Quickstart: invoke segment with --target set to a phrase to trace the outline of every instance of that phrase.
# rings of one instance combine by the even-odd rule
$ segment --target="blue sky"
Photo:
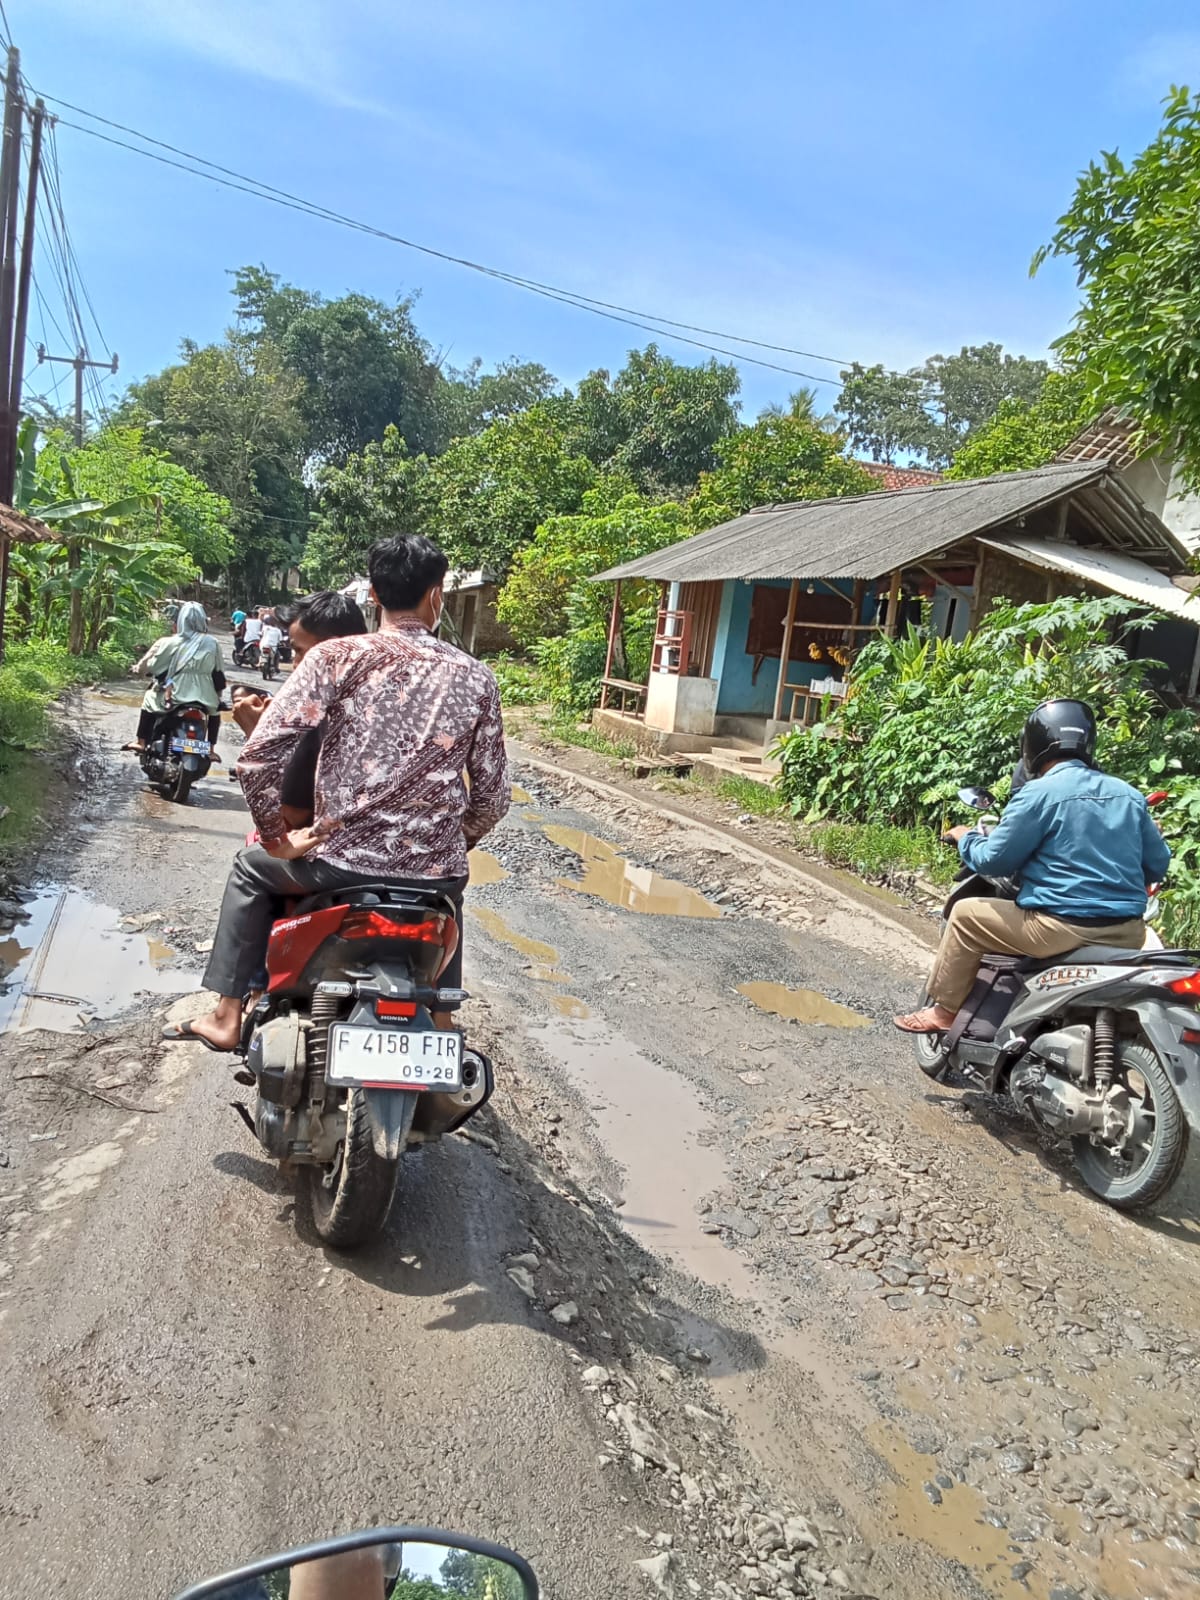
[[[1077,169],[1103,147],[1138,150],[1157,128],[1160,100],[1172,80],[1200,85],[1200,26],[1193,1],[1009,0],[1006,7],[852,0],[817,7],[802,0],[694,1],[395,0],[5,0],[27,78],[41,89],[364,220],[447,250],[598,298],[835,357],[906,367],[931,353],[996,338],[1013,351],[1039,354],[1071,317],[1074,280],[1061,265],[1028,280],[1028,260],[1068,201]],[[230,318],[227,269],[260,260],[293,282],[334,295],[350,287],[382,297],[420,289],[419,326],[452,361],[536,358],[569,383],[596,366],[618,367],[642,334],[392,246],[211,186],[63,128],[58,131],[68,222],[103,329],[122,357],[119,384],[170,361],[182,336],[212,340]],[[747,416],[803,380],[741,365]],[[835,376],[831,365],[778,355],[780,363]],[[38,274],[53,308],[57,293],[46,263]],[[29,374],[33,391],[47,386],[46,367]],[[662,337],[661,346],[683,360],[689,350]]]

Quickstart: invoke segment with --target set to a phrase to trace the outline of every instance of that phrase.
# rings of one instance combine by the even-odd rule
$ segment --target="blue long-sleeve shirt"
[[[1147,885],[1164,878],[1171,852],[1151,818],[1144,796],[1121,780],[1073,761],[1054,766],[1045,776],[1027,783],[1009,802],[996,829],[986,837],[977,832],[967,833],[958,844],[961,858],[973,870],[991,876],[1008,876],[1020,878],[1019,906],[1046,911],[1069,920],[1074,918],[1124,920],[1144,914]]]

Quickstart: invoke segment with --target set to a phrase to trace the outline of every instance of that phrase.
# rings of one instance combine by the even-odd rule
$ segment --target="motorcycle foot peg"
[[[243,1086],[254,1087],[257,1081],[254,1076],[248,1069],[237,1069],[233,1075],[234,1081]]]

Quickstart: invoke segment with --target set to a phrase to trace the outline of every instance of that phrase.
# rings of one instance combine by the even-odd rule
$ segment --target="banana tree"
[[[180,572],[180,551],[172,544],[160,541],[124,543],[118,536],[134,516],[148,508],[148,497],[138,495],[107,502],[80,495],[69,456],[59,453],[53,476],[40,468],[36,423],[26,418],[18,435],[19,463],[15,495],[18,508],[36,516],[59,537],[55,545],[22,546],[16,564],[18,622],[32,630],[34,592],[42,599],[42,623],[48,630],[56,603],[66,599],[68,611],[68,648],[75,656],[99,648],[106,627],[129,616],[142,615]]]

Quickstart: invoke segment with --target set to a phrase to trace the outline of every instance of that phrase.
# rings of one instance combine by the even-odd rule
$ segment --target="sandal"
[[[928,1007],[913,1013],[900,1015],[893,1018],[893,1025],[897,1030],[907,1034],[920,1035],[943,1034],[953,1025],[953,1017],[948,1021],[938,1017],[936,1007]]]
[[[237,1044],[226,1047],[217,1044],[195,1031],[192,1020],[178,1025],[163,1029],[161,1035],[163,1040],[171,1042],[197,1042],[213,1053],[232,1054],[237,1053],[238,1048]]]

